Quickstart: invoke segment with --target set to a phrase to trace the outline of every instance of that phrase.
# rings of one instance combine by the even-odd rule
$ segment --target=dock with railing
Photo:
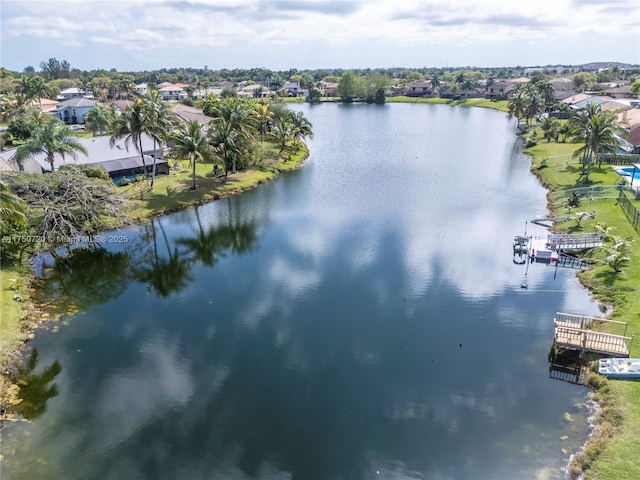
[[[630,346],[634,337],[626,337],[627,322],[620,322],[597,317],[590,317],[561,313],[557,313],[554,322],[554,348],[559,349],[577,350],[582,353],[589,352],[621,357],[629,357]],[[599,329],[618,329],[623,334],[604,333]]]

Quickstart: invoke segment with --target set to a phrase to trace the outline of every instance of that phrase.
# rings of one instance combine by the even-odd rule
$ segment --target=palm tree
[[[156,172],[156,158],[157,160],[156,144],[158,141],[161,146],[172,128],[176,123],[175,115],[168,108],[167,103],[163,102],[159,91],[154,89],[149,89],[148,97],[144,100],[144,104],[149,120],[149,130],[155,134],[152,136],[154,145],[153,164],[151,182],[151,187],[153,188]]]
[[[291,111],[290,116],[289,114],[291,125],[291,131],[293,140],[300,140],[304,141],[305,137],[313,138],[312,123],[304,116],[303,112],[295,112]]]
[[[273,118],[274,114],[269,108],[269,105],[264,103],[257,103],[251,113],[251,115],[256,123],[260,134],[260,142],[262,146],[267,127]]]
[[[441,84],[440,79],[440,75],[438,72],[434,72],[432,75],[430,82],[433,91],[437,91],[439,88]]]
[[[287,142],[293,138],[293,130],[291,120],[288,116],[280,116],[276,120],[270,133],[276,140],[280,144],[279,154],[282,154],[286,146]]]
[[[191,120],[188,124],[180,124],[178,128],[170,134],[169,139],[175,144],[171,148],[172,153],[179,158],[186,158],[190,161],[192,168],[192,175],[193,183],[191,189],[196,190],[196,161],[204,161],[210,158],[212,153],[210,144],[207,137],[203,131],[203,127],[195,120]]]
[[[229,98],[216,104],[215,116],[218,117],[214,122],[213,135],[213,144],[218,149],[222,143],[229,141],[229,145],[223,148],[223,154],[225,161],[230,160],[231,162],[232,173],[236,174],[238,161],[247,157],[250,151],[250,144],[255,141],[251,112],[246,102],[236,98]],[[225,163],[225,178],[226,180],[228,164]]]
[[[583,173],[585,176],[585,182],[589,181],[590,169],[595,160],[600,161],[600,154],[604,152],[615,152],[619,143],[614,134],[621,129],[616,122],[617,118],[614,112],[610,111],[594,113],[590,115],[586,114],[579,120],[578,129],[574,138],[577,141],[581,141],[585,144],[574,153],[574,157],[580,158],[583,166]]]
[[[144,174],[146,179],[147,171],[145,157],[142,144],[142,139],[145,134],[155,140],[159,141],[157,134],[153,127],[153,119],[149,117],[149,112],[142,99],[136,99],[132,105],[128,107],[114,120],[113,127],[113,132],[110,141],[110,145],[114,146],[118,139],[125,138],[125,147],[128,152],[129,143],[132,143],[141,156]]]
[[[550,105],[554,103],[555,99],[555,89],[553,85],[548,80],[544,80],[536,83],[536,87],[539,92],[542,96],[546,105]]]
[[[93,134],[95,136],[97,131],[101,136],[113,123],[114,114],[112,109],[103,106],[99,104],[96,104],[94,109],[88,112],[86,119],[86,126]]]
[[[548,143],[553,139],[557,140],[559,132],[560,125],[559,121],[555,118],[546,115],[541,118],[539,126],[543,132],[545,140],[546,138]]]
[[[58,154],[64,159],[66,155],[70,155],[75,161],[78,153],[83,153],[87,156],[87,150],[74,136],[75,132],[59,120],[53,117],[49,117],[45,123],[36,127],[32,133],[32,136],[22,145],[17,148],[15,154],[14,158],[22,170],[24,160],[37,154],[44,153],[51,167],[51,171],[54,172],[54,155]]]
[[[25,214],[26,206],[24,202],[10,191],[2,181],[0,181],[0,231],[4,231],[9,224],[14,224],[20,226],[27,226],[27,218]]]
[[[51,92],[43,77],[39,75],[23,75],[20,80],[15,90],[23,95],[24,95],[27,101],[36,100],[37,98],[40,109],[42,109],[42,104],[41,99],[47,97]]]
[[[509,113],[519,119],[523,117],[525,113],[527,96],[524,88],[518,87],[514,92],[508,103]]]
[[[622,272],[622,267],[626,265],[630,260],[629,256],[631,240],[622,238],[621,236],[611,235],[612,246],[601,247],[608,253],[605,263],[611,267],[616,274]]]
[[[235,174],[237,161],[237,157],[243,153],[241,135],[239,131],[234,128],[233,122],[223,118],[218,118],[213,123],[213,125],[208,134],[210,143],[214,149],[214,155],[222,161],[224,168],[226,183],[228,176],[230,166]]]
[[[544,101],[542,96],[537,89],[533,88],[525,88],[526,92],[525,111],[525,115],[527,124],[529,123],[530,119],[535,117],[544,110]]]

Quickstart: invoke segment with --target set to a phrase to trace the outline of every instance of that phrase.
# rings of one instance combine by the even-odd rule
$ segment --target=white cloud
[[[3,0],[2,28],[3,66],[20,69],[25,62],[38,63],[43,52],[52,52],[46,57],[75,58],[96,68],[104,63],[121,65],[130,60],[129,49],[147,52],[139,58],[150,65],[136,65],[135,69],[153,68],[151,61],[164,67],[211,64],[211,57],[220,62],[234,62],[215,67],[262,66],[278,69],[285,65],[300,68],[326,67],[391,66],[401,63],[422,66],[454,61],[459,65],[532,65],[547,57],[552,64],[559,56],[564,64],[592,61],[604,53],[613,60],[637,62],[640,55],[640,3],[629,1],[532,0],[515,2],[511,0],[459,0],[455,2],[440,0],[422,0],[402,3],[392,0],[344,1],[189,0],[161,1],[37,0],[27,1]]]

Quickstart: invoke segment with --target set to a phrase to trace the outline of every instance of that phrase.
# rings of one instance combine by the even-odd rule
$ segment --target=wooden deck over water
[[[559,348],[598,353],[628,358],[630,345],[632,338],[625,336],[627,323],[614,321],[595,317],[587,317],[561,313],[557,313],[554,322],[555,329],[554,336],[554,345]],[[610,327],[625,328],[622,335],[601,332],[594,329]]]

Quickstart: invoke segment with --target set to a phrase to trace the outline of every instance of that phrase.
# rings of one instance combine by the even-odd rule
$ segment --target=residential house
[[[126,145],[123,139],[118,140],[115,144],[111,145],[109,136],[82,138],[78,141],[87,149],[88,155],[79,153],[75,161],[67,155],[64,159],[57,154],[53,157],[55,169],[66,164],[90,164],[103,167],[115,183],[120,183],[124,177],[131,181],[145,172],[141,156],[133,144]],[[150,136],[142,135],[142,149],[145,156],[146,172],[148,176],[153,172],[154,154],[156,158],[156,175],[169,174],[169,166],[159,148],[154,149],[154,143]],[[43,173],[50,172],[51,166],[47,161],[45,153],[38,153],[24,162],[24,171],[32,173]],[[0,152],[0,158],[10,165],[13,170],[20,170],[14,159],[16,148],[4,151]]]
[[[172,112],[181,120],[186,123],[195,120],[200,124],[205,125],[215,118],[203,114],[203,111],[197,108],[185,105],[180,103],[177,103],[172,106]]]
[[[509,80],[500,80],[502,81],[497,81],[487,86],[485,96],[490,99],[501,100],[507,99],[512,92],[517,88],[518,84],[513,82]]]
[[[29,106],[34,107],[40,108],[43,113],[49,113],[47,114],[55,115],[57,109],[58,101],[44,98],[38,100],[34,99],[29,104]]]
[[[558,77],[548,80],[552,84],[556,92],[561,91],[572,91],[574,87],[572,80],[564,77]]]
[[[608,88],[604,91],[605,95],[616,99],[623,98],[627,98],[631,97],[630,85],[620,85],[614,87]]]
[[[57,101],[63,101],[68,100],[74,98],[93,98],[93,95],[87,93],[83,90],[79,88],[75,87],[71,87],[64,90],[60,92],[60,93],[56,98]]]
[[[219,87],[208,87],[200,89],[194,90],[192,97],[194,99],[204,99],[207,95],[212,94],[217,97],[221,97],[222,91],[223,89]]]
[[[295,97],[299,96],[300,84],[297,82],[284,82],[283,86],[282,88],[287,91],[287,96],[290,97]]]
[[[142,95],[144,96],[148,94],[149,90],[148,89],[148,84],[146,83],[140,83],[142,84],[135,85],[135,90],[137,94]]]
[[[188,95],[184,88],[179,85],[169,84],[162,87],[158,90],[163,100],[180,100],[184,99],[188,97]]]
[[[406,96],[413,97],[422,97],[431,94],[432,90],[432,84],[428,81],[414,81],[409,85],[405,88],[404,93]]]
[[[121,114],[125,109],[133,105],[134,102],[130,100],[113,100],[107,104],[108,107],[112,109],[116,116]]]
[[[335,97],[339,96],[339,89],[338,91],[339,84],[336,82],[328,82],[320,81],[318,84],[321,91],[322,97]]]
[[[584,100],[592,98],[592,95],[584,93],[578,93],[565,98],[561,100],[561,103],[567,104],[567,105],[571,106],[580,102],[584,101]]]
[[[267,88],[260,84],[253,84],[245,86],[238,91],[238,95],[243,96],[250,98],[266,98],[270,97],[271,93],[270,89]]]
[[[94,100],[86,98],[71,98],[57,104],[55,116],[67,124],[82,124],[86,123],[86,117],[89,112],[94,109],[97,102]]]

